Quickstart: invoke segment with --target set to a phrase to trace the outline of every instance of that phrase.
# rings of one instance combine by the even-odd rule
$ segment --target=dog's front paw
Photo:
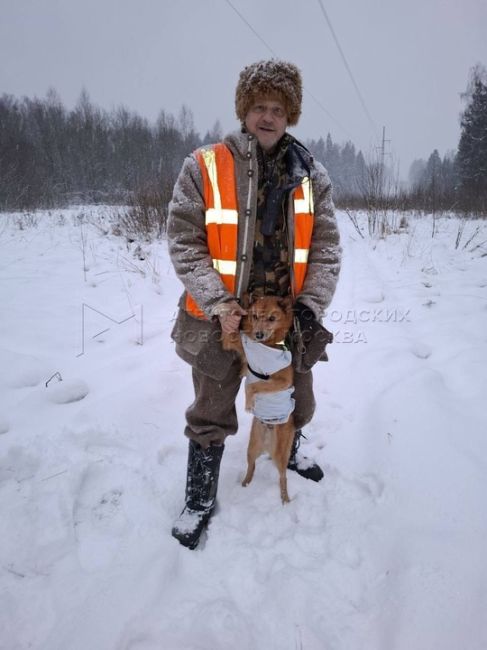
[[[255,396],[252,390],[250,390],[250,387],[246,387],[245,396],[245,410],[248,412],[252,412],[254,407],[254,404]]]

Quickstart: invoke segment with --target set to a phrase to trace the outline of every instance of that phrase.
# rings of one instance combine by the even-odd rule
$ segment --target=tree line
[[[420,159],[413,162],[409,172],[410,188],[410,199],[415,205],[432,212],[439,210],[453,210],[487,214],[487,70],[478,63],[471,71],[466,92],[462,96],[467,105],[461,117],[459,142],[457,151],[448,152],[442,159],[436,148],[426,161]]]
[[[461,118],[458,150],[447,152],[442,159],[436,148],[426,160],[418,159],[413,162],[409,171],[409,183],[406,188],[395,176],[393,169],[385,167],[378,157],[365,160],[360,150],[356,155],[354,145],[348,141],[343,147],[333,144],[329,134],[326,140],[310,141],[309,146],[316,157],[328,168],[334,185],[337,204],[346,207],[359,207],[371,210],[380,209],[418,210],[425,212],[453,211],[487,215],[487,69],[478,63],[471,71],[466,91],[462,96],[466,106]]]
[[[46,99],[17,98],[4,94],[0,99],[0,209],[26,209],[62,206],[75,203],[92,202],[126,203],[130,196],[144,188],[156,187],[166,203],[170,198],[173,186],[185,155],[204,142],[195,131],[190,109],[183,105],[177,118],[162,110],[154,124],[123,107],[108,112],[93,105],[86,91],[83,91],[74,109],[70,111],[65,108],[54,90],[49,90]],[[210,132],[204,137],[211,138],[214,134]]]
[[[161,111],[154,124],[121,106],[109,112],[94,106],[85,90],[73,110],[66,110],[55,90],[49,90],[45,99],[16,98],[5,94],[0,98],[0,210],[9,210],[57,207],[75,203],[129,203],[135,195],[150,192],[166,207],[172,193],[172,189],[185,156],[199,146],[220,140],[223,134],[218,120],[202,138],[195,130],[192,111],[184,105],[177,116]],[[342,145],[334,143],[330,134],[304,143],[316,158],[325,165],[333,182],[335,200],[338,206],[368,208],[386,207],[432,211],[457,210],[487,214],[487,73],[481,65],[472,69],[465,97],[466,107],[461,120],[458,150],[441,157],[436,149],[427,160],[415,160],[410,169],[408,188],[402,187],[391,170],[385,168],[380,160],[368,160],[350,141]]]

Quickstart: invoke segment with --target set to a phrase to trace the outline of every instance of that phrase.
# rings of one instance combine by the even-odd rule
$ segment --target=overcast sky
[[[379,143],[383,125],[403,178],[414,158],[427,158],[436,147],[442,155],[457,146],[459,135],[459,116],[463,108],[460,94],[466,87],[469,69],[479,61],[487,66],[487,0],[321,0],[366,106],[365,111],[345,67],[318,0],[230,0],[277,56],[294,62],[302,69],[305,91],[302,119],[292,132],[301,139],[330,135],[339,143],[350,139],[367,154]],[[203,135],[218,118],[226,132],[238,127],[234,112],[234,93],[239,71],[247,64],[273,55],[225,0],[0,0],[0,93],[44,97],[49,86],[56,89],[67,107],[72,108],[85,86],[93,102],[108,109],[123,104],[153,121],[161,109],[177,114],[183,102],[192,108],[197,130]]]

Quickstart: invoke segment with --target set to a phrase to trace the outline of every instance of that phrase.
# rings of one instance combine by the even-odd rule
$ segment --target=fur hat
[[[294,64],[276,59],[261,61],[245,67],[240,74],[236,90],[236,97],[235,104],[237,117],[243,123],[248,112],[257,99],[261,97],[270,98],[277,98],[286,108],[288,125],[293,126],[297,124],[301,112],[302,92],[302,81],[300,71]]]

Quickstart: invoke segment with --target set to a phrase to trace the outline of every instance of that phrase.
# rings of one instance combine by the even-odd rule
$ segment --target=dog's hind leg
[[[242,486],[247,486],[251,481],[254,475],[256,459],[262,454],[264,450],[263,446],[262,425],[254,416],[252,423],[247,453],[248,466],[246,475],[242,483]]]
[[[284,424],[276,426],[276,438],[273,459],[279,472],[279,479],[281,499],[283,504],[290,502],[287,487],[287,467],[294,437],[294,425],[292,415],[288,422]]]
[[[290,501],[290,500],[287,489],[287,476],[285,470],[282,473],[280,470],[280,486],[281,500],[283,504],[291,502]]]

